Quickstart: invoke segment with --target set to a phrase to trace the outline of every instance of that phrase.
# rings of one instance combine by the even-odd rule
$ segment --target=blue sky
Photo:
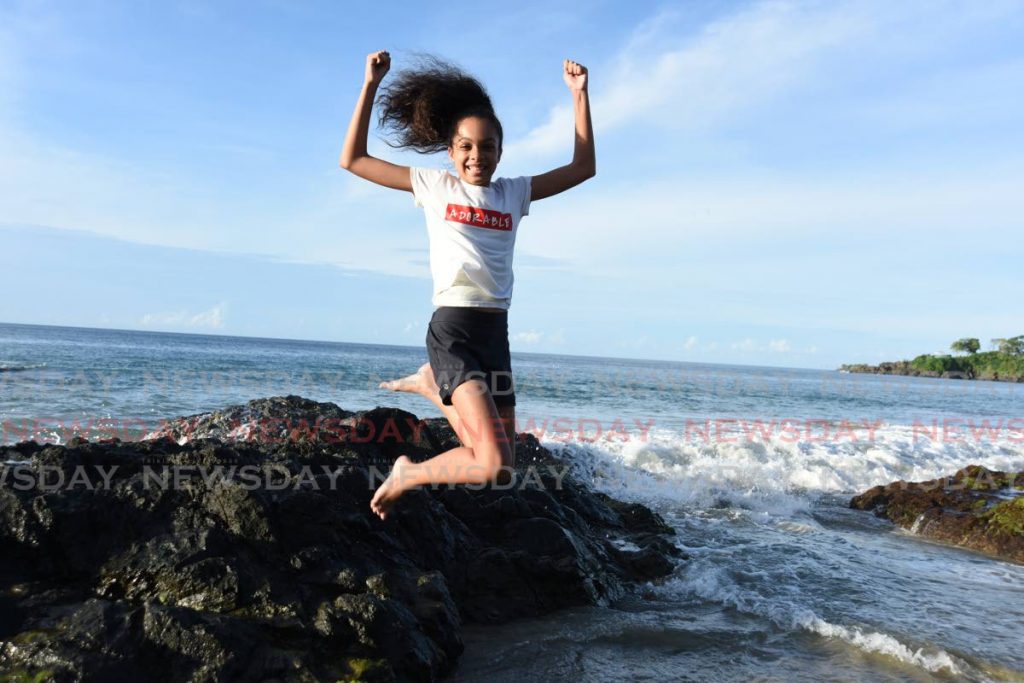
[[[571,101],[559,74],[564,57],[589,66],[599,175],[571,192],[535,203],[520,227],[510,325],[513,350],[822,368],[942,351],[960,335],[987,339],[1024,333],[1024,190],[1024,2],[865,1],[797,2],[384,3],[286,2],[0,2],[0,288],[0,321],[419,345],[431,311],[424,222],[410,195],[373,186],[337,168],[337,157],[370,50],[389,49],[397,70],[418,51],[447,57],[479,76],[489,88],[507,132],[500,174],[538,174],[571,158]],[[396,153],[374,137],[370,152],[400,163],[443,167],[447,158]]]

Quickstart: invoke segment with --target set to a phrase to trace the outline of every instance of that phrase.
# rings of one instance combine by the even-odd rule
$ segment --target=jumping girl
[[[367,140],[374,97],[391,64],[388,52],[381,50],[367,56],[364,82],[340,155],[340,166],[365,180],[414,194],[414,203],[425,210],[429,239],[434,311],[426,334],[428,362],[409,377],[381,384],[381,388],[419,393],[439,407],[463,444],[418,464],[401,455],[370,501],[371,509],[383,519],[403,492],[425,484],[486,484],[504,479],[514,465],[515,399],[509,352],[507,318],[513,284],[512,259],[518,221],[528,213],[530,203],[562,192],[596,175],[596,163],[585,66],[565,60],[562,74],[574,100],[575,140],[573,159],[569,164],[540,175],[511,178],[493,177],[502,153],[503,132],[488,95],[478,80],[439,59],[427,58],[419,68],[400,72],[378,99],[380,125],[393,127],[399,140],[392,145],[425,153],[446,151],[458,176],[439,169],[400,166],[368,155]]]

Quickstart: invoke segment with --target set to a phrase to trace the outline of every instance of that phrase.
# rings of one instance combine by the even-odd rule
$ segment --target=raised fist
[[[366,67],[366,78],[367,82],[380,83],[390,67],[390,56],[388,52],[383,50],[371,53],[367,56]]]
[[[572,90],[580,91],[587,89],[587,84],[588,72],[586,67],[580,64],[570,60],[565,60],[563,65],[564,67],[563,77],[568,87]]]

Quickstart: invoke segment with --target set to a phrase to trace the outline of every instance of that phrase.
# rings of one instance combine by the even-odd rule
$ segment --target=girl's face
[[[496,126],[489,119],[472,116],[465,118],[458,122],[455,134],[448,151],[453,164],[460,178],[467,183],[480,186],[488,186],[501,156],[501,147]]]

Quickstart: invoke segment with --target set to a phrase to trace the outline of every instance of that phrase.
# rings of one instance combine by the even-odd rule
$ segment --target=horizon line
[[[107,331],[176,335],[198,337],[218,337],[253,340],[319,343],[324,344],[343,344],[361,346],[381,346],[406,349],[422,349],[421,346],[376,342],[362,342],[316,339],[305,339],[285,337],[273,337],[203,332],[168,331],[164,330],[98,327],[75,325],[62,325],[43,323],[25,323],[9,321],[0,321],[0,325],[5,325]],[[615,356],[557,353],[533,351],[511,351],[517,355],[566,357],[596,360],[609,360],[641,362],[671,363],[689,365],[746,368],[765,368],[791,370],[808,370],[824,372],[838,372],[840,368],[814,368],[791,366],[752,365],[748,364],[692,361],[652,358],[635,358]]]

